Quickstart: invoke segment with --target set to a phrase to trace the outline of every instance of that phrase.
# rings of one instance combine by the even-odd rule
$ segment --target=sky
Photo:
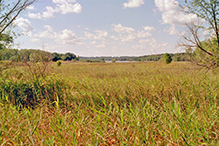
[[[196,16],[191,14],[184,14],[178,4],[183,4],[184,0],[38,0],[37,2],[30,6],[16,19],[15,24],[23,34],[15,40],[19,49],[40,49],[51,52],[65,53],[70,52],[80,56],[139,56],[166,53],[175,53],[185,51],[178,46],[180,38],[179,34],[184,32],[186,28],[184,24],[196,18]]]

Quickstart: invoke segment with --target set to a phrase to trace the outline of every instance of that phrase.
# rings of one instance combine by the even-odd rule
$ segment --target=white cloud
[[[144,27],[143,27],[145,31],[155,31],[155,28],[154,27],[146,26]]]
[[[32,5],[31,5],[26,8],[30,10],[35,10],[34,6]]]
[[[47,25],[43,26],[48,30],[46,31],[52,32],[53,30],[53,28],[51,26]]]
[[[192,21],[196,21],[197,20],[197,16],[194,14],[188,14],[186,15],[184,14],[179,6],[179,5],[178,1],[174,0],[155,0],[155,5],[157,6],[158,10],[162,12],[162,22],[166,24],[179,25],[184,25]]]
[[[134,28],[122,26],[123,25],[119,23],[118,25],[112,24],[113,28],[112,30],[113,30],[118,33],[119,33],[119,38],[113,35],[114,36],[110,36],[111,39],[118,40],[120,39],[122,43],[123,42],[132,42],[136,40],[138,39],[136,38],[144,38],[152,36],[152,34],[148,32],[145,31],[146,28],[147,31],[151,31],[156,30],[152,27],[145,27],[144,30],[138,31],[137,32]]]
[[[167,50],[169,49],[173,48],[172,49],[175,47],[171,44],[166,42],[156,42],[158,41],[154,38],[149,38],[151,39],[143,39],[139,40],[139,41],[141,45],[135,45],[134,48],[137,49],[146,48],[150,53],[151,54],[155,54],[153,53],[157,54],[158,52],[161,53],[169,52],[171,50]],[[170,52],[175,52],[173,51],[177,52],[179,50],[173,50]]]
[[[36,36],[40,38],[53,38],[53,35],[47,31],[41,31],[43,32],[39,32],[39,33],[34,36]]]
[[[142,31],[138,31],[138,33],[136,34],[138,38],[141,38],[150,37],[152,34],[148,32]]]
[[[185,31],[181,31],[179,34],[179,36],[183,36],[186,35],[187,32]]]
[[[31,42],[35,42],[39,43],[40,41],[40,39],[36,38],[31,38],[30,40]]]
[[[92,41],[94,42],[91,42],[91,44],[98,48],[104,48],[108,46],[109,45],[106,41],[102,41],[99,45],[96,41]]]
[[[55,9],[50,6],[47,6],[46,9],[48,11],[44,11],[42,14],[42,17],[45,18],[49,18],[54,17],[53,13],[58,12],[60,11],[56,8]]]
[[[27,19],[22,18],[18,18],[14,21],[15,25],[16,25],[22,29],[22,30],[27,31],[32,31],[33,29],[33,28],[30,21]]]
[[[76,37],[75,33],[72,33],[74,32],[68,29],[65,29],[60,32],[62,33],[54,33],[55,35],[56,42],[69,45],[83,45],[83,41],[82,43],[81,40]]]
[[[37,34],[35,34],[35,37],[44,38],[54,38],[53,28],[51,26],[47,25],[46,25],[43,27],[47,29],[44,31],[42,31]]]
[[[136,40],[136,39],[135,35],[130,34],[126,36],[122,36],[124,37],[121,39],[121,42],[132,42]]]
[[[82,7],[79,3],[72,4],[67,2],[62,2],[64,3],[57,4],[57,8],[58,7],[60,12],[62,13],[60,14],[75,13],[81,13],[83,8]]]
[[[101,30],[95,30],[95,32],[94,30],[95,34],[89,33],[91,32],[87,32],[85,31],[84,33],[85,37],[89,39],[99,40],[103,40],[105,36],[106,38],[108,35],[109,34],[105,31]]]
[[[97,35],[101,37],[107,37],[108,35],[109,34],[105,31],[101,30],[95,30],[94,33],[95,31]]]
[[[77,37],[75,33],[71,30],[67,29],[65,29],[60,32],[54,32],[52,27],[48,25],[46,25],[43,27],[47,29],[45,30],[33,35],[32,41],[40,39],[52,39],[56,41],[58,43],[56,44],[72,45],[84,45],[84,43],[78,38]]]
[[[139,40],[140,43],[146,45],[146,44],[154,47],[157,46],[158,43],[157,43],[156,39],[152,38],[150,39],[145,39]]]
[[[27,15],[31,18],[40,19],[45,18],[49,18],[54,17],[54,13],[59,13],[63,14],[72,13],[81,13],[83,10],[82,6],[78,3],[77,4],[76,0],[53,0],[53,3],[55,3],[55,7],[54,8],[50,6],[48,6],[46,7],[46,11],[42,12],[43,13],[39,13],[33,14],[35,13],[30,13]],[[75,4],[72,4],[73,3]]]
[[[173,24],[169,29],[165,30],[167,29],[163,30],[169,33],[169,35],[174,35],[178,33],[178,31]]]
[[[146,47],[143,45],[133,45],[132,48],[134,48],[136,50],[144,50]]]
[[[131,33],[135,32],[135,29],[134,29],[130,27],[126,27],[122,26],[123,25],[119,23],[118,25],[112,24],[112,26],[114,26],[113,30],[119,33]]]
[[[76,0],[52,0],[54,4],[55,3],[61,3],[72,2],[76,2]]]
[[[119,38],[113,35],[109,37],[114,40],[119,40]]]
[[[40,13],[28,13],[28,17],[30,18],[37,19],[41,19],[42,17]]]
[[[142,0],[130,0],[126,3],[123,3],[124,8],[129,8],[127,7],[131,8],[135,7],[139,7],[144,4],[144,1]]]

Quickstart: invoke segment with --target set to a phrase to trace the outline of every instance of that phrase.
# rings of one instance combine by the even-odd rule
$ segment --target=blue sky
[[[164,53],[168,52],[171,53],[181,52],[184,51],[177,46],[179,40],[179,33],[183,33],[185,29],[185,23],[197,17],[193,15],[185,15],[180,9],[179,4],[183,4],[184,0],[38,0],[38,2],[29,7],[24,13],[18,17],[15,23],[24,34],[16,39],[16,43],[19,43],[19,48],[38,49],[43,49],[47,51],[62,53],[71,52],[80,56],[137,56]]]

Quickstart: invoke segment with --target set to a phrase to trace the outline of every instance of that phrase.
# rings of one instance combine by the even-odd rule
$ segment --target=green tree
[[[219,1],[217,0],[185,0],[185,6],[183,7],[185,12],[190,14],[194,14],[200,18],[199,21],[192,22],[187,24],[186,25],[188,29],[188,33],[181,36],[185,39],[180,44],[180,45],[195,50],[193,56],[192,61],[198,65],[208,68],[214,68],[218,66],[219,60],[219,11]],[[205,36],[199,34],[203,34],[204,33],[202,32],[205,32]],[[205,23],[203,23],[203,20],[205,20]]]
[[[12,26],[13,21],[19,16],[21,12],[25,10],[25,9],[36,1],[37,0],[0,0],[0,12],[1,10],[0,17],[0,35],[4,34],[7,29]]]
[[[70,60],[69,61],[71,60],[76,59],[76,55],[72,53],[69,53],[69,52],[65,54],[66,58],[66,60]]]
[[[0,0],[0,49],[6,49],[9,44],[12,43],[13,43],[13,38],[11,34],[16,34],[14,33],[15,32],[11,33],[12,31],[13,23],[15,20],[20,14],[23,11],[29,6],[35,2],[37,0]]]
[[[8,34],[0,34],[0,51],[2,49],[6,49],[6,46],[10,44],[11,43],[13,43],[13,37],[12,37]]]
[[[13,38],[11,35],[11,28],[13,27],[13,23],[20,13],[26,9],[29,5],[33,4],[36,0],[0,0],[0,50],[6,49],[9,44],[13,42]],[[0,73],[1,75],[2,71],[6,69],[8,65],[3,64],[3,66],[1,62],[0,69]],[[1,52],[0,55],[0,59],[1,61],[2,56]],[[13,60],[16,58],[14,57],[10,58]],[[18,59],[17,56],[16,59]]]
[[[217,67],[219,65],[218,62],[219,64],[219,59],[218,55],[219,55],[217,52],[218,51],[217,40],[216,38],[210,38],[212,39],[207,39],[201,42],[203,47],[207,49],[206,50],[215,54],[215,56],[207,55],[205,55],[207,54],[198,48],[198,47],[193,51],[192,56],[191,58],[196,62],[198,62],[198,65],[205,67],[207,67],[209,69]]]
[[[172,62],[172,58],[170,54],[166,53],[164,56],[164,61],[165,59],[166,64],[168,64]]]
[[[61,59],[65,61],[70,61],[76,59],[77,59],[76,55],[72,53],[69,52],[61,55]]]
[[[57,61],[57,66],[61,66],[61,61]]]
[[[62,55],[55,52],[53,53],[52,54],[52,61],[57,61],[63,59],[61,57]]]

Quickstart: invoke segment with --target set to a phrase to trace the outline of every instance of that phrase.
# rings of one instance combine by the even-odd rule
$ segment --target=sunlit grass
[[[0,110],[0,144],[3,145],[104,145],[218,145],[219,137],[219,121],[218,117],[219,113],[218,105],[219,75],[210,72],[206,73],[195,66],[188,63],[174,63],[167,65],[155,62],[153,63],[92,63],[63,63],[59,67],[54,63],[51,67],[53,74],[44,79],[39,79],[35,88],[40,92],[36,95],[41,102],[33,108],[24,108],[20,105],[14,106],[11,101],[7,102],[6,97],[12,99],[17,97],[10,93],[12,89],[5,91],[1,99]],[[33,86],[33,81],[26,78],[22,78],[18,81]],[[17,80],[13,80],[9,79],[10,86],[17,84]],[[1,82],[6,84],[6,81]],[[4,88],[2,87],[1,94]]]

